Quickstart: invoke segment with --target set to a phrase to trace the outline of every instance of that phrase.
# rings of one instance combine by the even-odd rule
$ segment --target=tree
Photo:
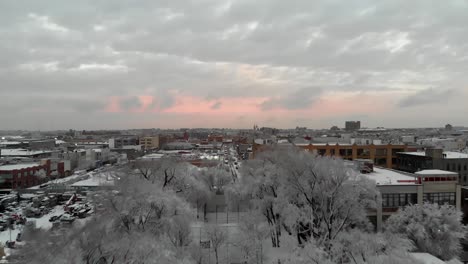
[[[259,212],[265,217],[267,222],[270,226],[270,235],[273,247],[280,247],[281,226],[283,222],[281,213],[281,209],[285,206],[286,200],[281,197],[279,190],[281,186],[284,175],[280,174],[281,169],[276,161],[280,158],[281,152],[277,151],[266,152],[256,159],[245,163],[242,168],[242,179],[237,182],[237,191],[231,191],[231,194],[238,193],[243,198],[250,200],[253,208]]]
[[[239,224],[239,233],[237,239],[234,243],[240,250],[243,255],[242,257],[244,262],[248,264],[259,263],[263,263],[263,241],[268,237],[269,233],[269,228],[262,215],[255,211],[248,211],[242,218]]]
[[[116,187],[119,191],[117,195],[112,191],[100,196],[105,209],[99,212],[82,227],[69,230],[63,233],[50,232],[44,233],[33,230],[26,231],[24,236],[26,241],[25,247],[16,252],[15,256],[25,263],[97,263],[101,264],[122,263],[194,263],[187,251],[178,249],[189,246],[190,240],[190,228],[191,210],[185,199],[169,188],[164,189],[145,178],[130,174],[121,176],[121,180],[116,181]]]
[[[462,213],[451,205],[442,205],[427,203],[423,204],[409,205],[399,211],[388,219],[386,223],[386,231],[393,233],[399,233],[407,236],[410,240],[414,242],[417,251],[429,253],[444,260],[449,260],[458,257],[461,250],[460,240],[466,236],[466,228],[462,225],[461,220]]]
[[[322,264],[348,263],[359,264],[364,264],[368,263],[377,264],[423,264],[415,261],[407,252],[413,248],[411,241],[398,235],[378,233],[368,233],[356,229],[343,232],[332,243],[331,250],[327,250],[325,247],[317,245],[313,240],[306,243],[303,248],[298,248],[292,255],[287,257],[286,263],[291,264],[307,264],[311,263]]]
[[[293,148],[277,149],[264,152],[255,160],[244,163],[239,189],[243,196],[250,197],[255,209],[262,213],[273,228],[271,235],[273,247],[280,247],[281,228],[285,230],[290,234],[296,234],[299,245],[305,243],[313,237],[318,246],[326,245],[330,246],[332,241],[341,233],[352,227],[369,228],[369,223],[366,217],[366,209],[376,207],[375,199],[379,196],[374,182],[358,175],[355,171],[342,160],[337,158],[321,157]]]
[[[216,264],[219,264],[219,252],[221,247],[226,243],[227,239],[227,232],[222,228],[224,227],[214,224],[212,225],[208,225],[206,228],[205,233],[206,231],[207,236],[211,242],[211,246],[212,246],[215,253]]]

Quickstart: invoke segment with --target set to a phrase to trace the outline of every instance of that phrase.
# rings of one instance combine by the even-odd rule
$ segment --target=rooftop
[[[450,151],[443,151],[443,155],[444,154],[446,159],[463,159],[468,158],[468,154],[466,153]],[[426,153],[422,151],[419,151],[415,152],[399,152],[399,153],[407,155],[424,156],[426,156]]]
[[[6,165],[0,166],[0,171],[6,171],[19,170],[32,167],[38,166],[41,164],[35,163],[21,163],[23,164],[18,164]]]
[[[396,171],[382,168],[374,167],[374,171],[370,173],[362,174],[361,175],[376,181],[377,185],[407,185],[412,184],[413,186],[416,182],[416,180],[417,180],[415,176],[410,176],[411,174]]]
[[[458,175],[458,173],[447,171],[435,169],[431,169],[429,170],[424,170],[416,172],[415,174],[420,175]]]
[[[30,151],[23,149],[1,149],[1,156],[31,156],[43,154],[51,153],[51,151]]]

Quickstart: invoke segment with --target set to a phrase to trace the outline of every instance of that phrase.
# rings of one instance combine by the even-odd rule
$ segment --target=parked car
[[[62,215],[56,215],[54,216],[53,216],[49,218],[49,222],[55,222],[59,220],[60,220],[61,216]]]
[[[60,218],[60,220],[61,222],[72,223],[75,219],[76,218],[68,214],[63,214]]]

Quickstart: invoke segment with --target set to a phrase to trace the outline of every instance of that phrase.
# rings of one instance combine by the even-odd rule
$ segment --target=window
[[[411,204],[416,204],[417,202],[417,194],[415,193],[399,193],[401,194],[395,193],[388,193],[386,194],[382,194],[382,207],[386,208],[391,207],[398,207],[405,206]]]
[[[461,166],[462,165],[458,164],[458,171],[461,171]]]
[[[467,165],[465,163],[464,168],[465,172],[467,169]]]
[[[453,163],[452,166],[452,171],[455,171],[456,169],[456,164]]]
[[[441,205],[445,204],[454,205],[455,205],[455,193],[451,192],[448,192],[444,193],[425,193],[424,196],[424,200],[433,203],[437,203]]]
[[[449,171],[450,169],[450,165],[448,163],[446,166],[446,170]]]

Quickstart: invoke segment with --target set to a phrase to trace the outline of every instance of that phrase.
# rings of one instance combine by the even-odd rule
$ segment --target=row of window
[[[417,193],[386,193],[382,195],[382,208],[390,208],[401,207],[417,203]],[[455,193],[451,192],[446,192],[442,193],[424,193],[424,201],[435,203],[442,205],[444,204],[455,205]]]
[[[382,207],[386,208],[391,207],[398,207],[405,206],[411,204],[416,204],[417,202],[417,194],[415,193],[391,193],[387,194],[382,194]]]
[[[458,168],[458,171],[461,171],[462,167],[461,164],[458,164],[458,165],[453,163],[453,165],[452,163],[450,167],[450,164],[446,164],[446,170],[449,171],[456,171]],[[463,166],[463,170],[465,171],[467,170],[467,166],[466,164]]]
[[[441,205],[446,204],[446,203],[450,205],[455,205],[455,193],[427,193],[425,194],[424,195],[424,200],[433,203],[437,203]]]

